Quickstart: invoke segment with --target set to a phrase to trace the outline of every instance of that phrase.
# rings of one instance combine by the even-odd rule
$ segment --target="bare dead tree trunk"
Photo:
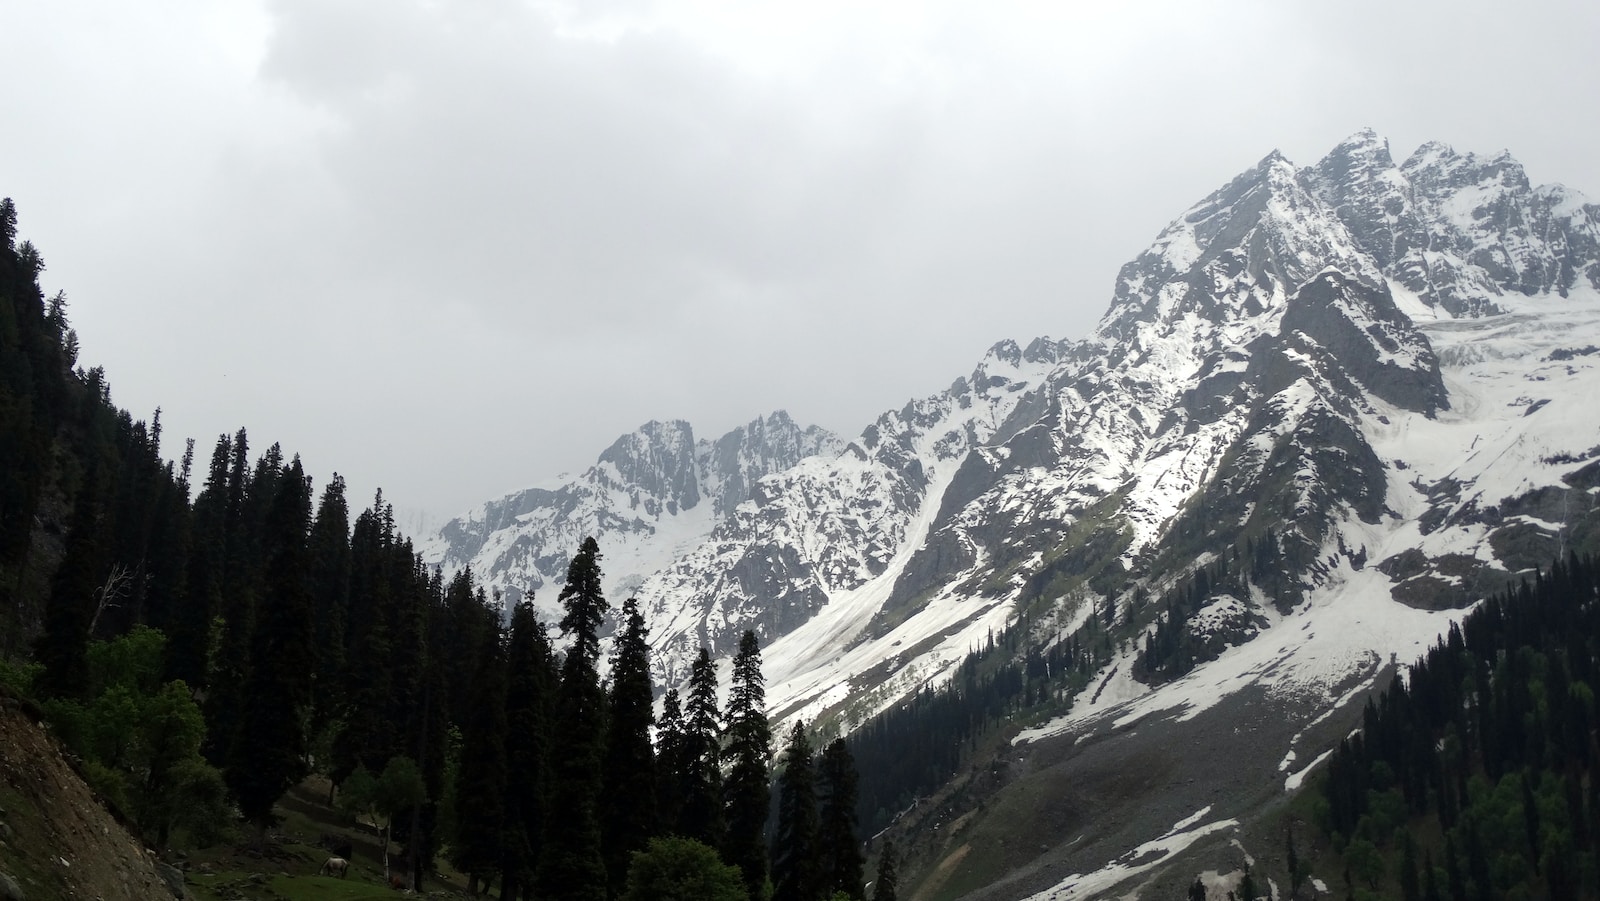
[[[120,606],[114,602],[128,591],[133,579],[133,572],[123,564],[119,563],[113,566],[104,584],[95,591],[96,609],[88,631],[91,636],[94,634],[102,614],[108,609]]]

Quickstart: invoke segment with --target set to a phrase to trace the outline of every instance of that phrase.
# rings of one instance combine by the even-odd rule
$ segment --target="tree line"
[[[0,201],[0,682],[31,697],[82,760],[89,779],[152,843],[216,841],[239,818],[263,841],[277,801],[313,771],[328,775],[334,801],[379,823],[401,849],[396,865],[417,888],[441,853],[467,874],[475,892],[498,880],[501,897],[583,898],[670,897],[662,886],[699,878],[697,896],[805,901],[865,895],[855,821],[857,774],[847,745],[835,741],[814,761],[806,732],[797,726],[775,770],[757,637],[747,632],[738,648],[727,707],[718,702],[715,663],[703,649],[684,693],[665,691],[658,723],[645,623],[632,599],[614,616],[601,590],[600,552],[592,537],[576,550],[561,592],[560,648],[526,602],[505,613],[466,570],[449,578],[425,565],[381,495],[355,516],[337,473],[318,491],[300,458],[274,444],[255,457],[246,430],[219,436],[201,473],[191,440],[178,463],[163,461],[159,410],[147,424],[114,407],[103,370],[81,368],[64,294],[46,301],[37,281],[44,261],[17,233],[15,207]],[[618,627],[604,679],[600,635],[609,619]]]

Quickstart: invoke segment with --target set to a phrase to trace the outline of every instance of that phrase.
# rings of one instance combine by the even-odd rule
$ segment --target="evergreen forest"
[[[1347,890],[1355,898],[1397,897],[1409,901],[1481,901],[1519,898],[1600,899],[1600,745],[1597,741],[1596,679],[1600,674],[1600,569],[1594,559],[1571,556],[1533,579],[1482,603],[1364,709],[1361,732],[1341,742],[1329,760],[1314,816],[1344,858]]]

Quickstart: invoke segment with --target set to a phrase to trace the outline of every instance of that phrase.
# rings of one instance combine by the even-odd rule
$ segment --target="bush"
[[[634,853],[628,872],[624,901],[749,901],[741,874],[737,867],[724,863],[713,848],[693,840],[674,836],[651,839],[645,850]]]

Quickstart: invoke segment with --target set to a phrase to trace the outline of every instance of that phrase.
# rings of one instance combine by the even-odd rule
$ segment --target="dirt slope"
[[[175,896],[161,875],[155,858],[103,806],[65,759],[59,746],[25,709],[25,705],[0,687],[0,825],[0,870],[27,901],[58,899],[102,899],[106,901],[157,901]],[[0,878],[0,899],[9,892],[5,878]]]

